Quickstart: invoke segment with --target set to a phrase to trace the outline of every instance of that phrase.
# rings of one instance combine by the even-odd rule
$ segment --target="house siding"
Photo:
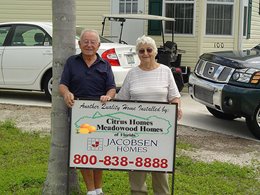
[[[52,21],[52,0],[42,0],[38,1],[32,0],[2,0],[0,8],[0,22],[15,21]],[[76,0],[76,24],[82,26],[97,29],[95,30],[101,31],[102,25],[102,14],[110,13],[110,1],[106,0],[102,0],[97,1],[91,0],[85,1],[87,0]]]
[[[260,23],[259,4],[260,2],[258,0],[254,0],[252,3],[252,10],[251,27],[251,35],[250,39],[243,38],[243,48],[251,48],[257,44],[258,43],[259,45],[260,41]]]
[[[235,49],[236,45],[234,45],[234,39],[237,39],[238,33],[238,29],[236,28],[239,21],[239,10],[238,12],[239,7],[237,6],[236,2],[234,2],[233,11],[233,28],[232,35],[206,35],[205,31],[206,27],[206,22],[205,17],[206,19],[207,5],[207,1],[205,0],[203,7],[204,5],[203,13],[204,11],[204,20],[200,20],[204,23],[203,28],[200,28],[201,33],[203,37],[202,37],[200,42],[201,48],[200,52],[197,57],[203,53],[208,52],[218,51],[231,50]]]
[[[84,0],[76,0],[76,17],[77,25],[83,26],[83,27],[95,29],[101,32],[102,28],[102,19],[103,21],[102,15],[110,13],[110,1],[108,0],[101,0],[97,1],[89,0],[88,1]]]
[[[3,0],[1,1],[0,12],[0,22],[13,21],[27,21],[31,20],[38,21],[42,21],[44,20],[51,21],[52,10],[51,9],[51,0],[43,0],[39,1],[31,0]]]
[[[197,55],[194,51],[192,57],[185,59],[193,65],[190,66],[194,67],[197,61],[197,60],[193,60],[195,56],[196,59],[203,53],[208,52],[232,50],[239,48],[238,42],[239,36],[239,31],[240,25],[239,27],[240,8],[239,1],[234,1],[233,16],[233,30],[232,35],[228,36],[223,36],[205,35],[205,26],[206,10],[207,0],[202,1],[196,1],[196,10],[197,8],[196,15],[196,27],[195,33],[196,31],[195,37],[193,41],[196,42],[196,37],[198,46],[199,44]],[[260,25],[259,4],[259,0],[253,0],[252,10],[251,27],[251,36],[249,40],[243,35],[242,42],[242,48],[251,48],[260,42]],[[181,43],[181,47],[182,45],[184,43]],[[190,52],[192,51],[187,51]]]
[[[236,0],[234,1],[233,28],[233,32],[231,36],[213,36],[205,35],[206,11],[207,0],[196,0],[194,6],[194,31],[192,35],[175,35],[174,40],[177,44],[179,49],[185,50],[186,52],[182,54],[182,65],[194,67],[200,55],[205,52],[231,50],[239,48],[239,33],[240,3]],[[0,22],[13,21],[52,21],[52,0],[42,0],[38,1],[32,0],[2,0],[0,8]],[[102,15],[111,13],[111,0],[101,0],[97,1],[93,0],[76,0],[76,24],[84,27],[98,30],[101,34],[102,26]],[[252,4],[251,31],[251,35],[250,40],[243,36],[241,44],[241,48],[251,48],[258,43],[260,39],[260,25],[259,4],[259,0],[253,0]],[[163,45],[161,36],[151,36],[156,40],[157,46]],[[109,21],[105,28],[105,35],[109,37],[110,28]],[[145,13],[148,14],[148,0],[145,0]],[[172,39],[170,34],[165,34],[165,41]],[[145,31],[147,35],[148,29],[147,22],[145,22]]]

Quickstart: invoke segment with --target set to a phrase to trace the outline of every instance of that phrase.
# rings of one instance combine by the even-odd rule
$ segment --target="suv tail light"
[[[106,51],[102,53],[101,57],[105,60],[106,60],[113,66],[120,66],[120,64],[114,48],[107,50]]]

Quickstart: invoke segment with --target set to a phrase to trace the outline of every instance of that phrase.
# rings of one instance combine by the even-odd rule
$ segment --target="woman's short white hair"
[[[97,30],[89,29],[86,29],[82,30],[80,37],[80,39],[81,41],[85,33],[92,33],[96,34],[97,39],[98,43],[100,43],[100,39],[99,34]]]
[[[147,44],[147,45],[151,46],[151,47],[155,52],[157,55],[157,47],[155,42],[154,39],[151,38],[151,37],[143,35],[143,36],[138,38],[136,41],[136,52],[140,52],[139,51],[142,45]]]

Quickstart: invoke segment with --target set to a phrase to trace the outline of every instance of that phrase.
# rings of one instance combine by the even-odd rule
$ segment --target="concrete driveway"
[[[241,118],[229,121],[230,120],[222,120],[215,117],[209,113],[205,106],[195,101],[186,93],[182,94],[182,105],[184,118],[178,123],[180,124],[197,128],[204,129],[221,133],[225,134],[232,135],[249,139],[254,139],[255,141],[255,137],[251,134],[246,125],[245,120],[244,118]]]
[[[256,140],[250,132],[247,127],[244,118],[231,121],[222,120],[214,117],[208,112],[205,106],[191,99],[191,97],[186,93],[182,93],[182,98],[183,118],[179,122],[179,124],[183,125],[207,130],[221,133],[240,137],[250,139]],[[51,107],[51,103],[45,98],[44,93],[36,92],[12,91],[4,90],[0,90],[0,103],[30,105],[49,107]]]

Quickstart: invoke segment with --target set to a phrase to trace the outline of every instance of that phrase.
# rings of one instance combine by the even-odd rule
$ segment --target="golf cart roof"
[[[126,22],[127,19],[140,20],[149,20],[147,21],[153,20],[160,21],[161,25],[161,31],[162,41],[164,45],[164,38],[163,25],[163,21],[172,22],[176,21],[174,20],[176,19],[162,16],[155,15],[141,14],[140,14],[104,14],[103,17],[102,28],[102,32],[101,34],[103,37],[105,24],[106,19],[113,22],[121,22],[121,27],[119,39],[119,43],[123,42],[122,41],[122,34],[124,22]],[[174,38],[174,25],[172,25],[172,42]]]
[[[168,21],[175,21],[175,19],[174,18],[170,18],[162,16],[153,15],[141,14],[105,14],[104,13],[103,18],[109,18],[107,19],[112,20],[129,19],[146,20],[151,20]]]

